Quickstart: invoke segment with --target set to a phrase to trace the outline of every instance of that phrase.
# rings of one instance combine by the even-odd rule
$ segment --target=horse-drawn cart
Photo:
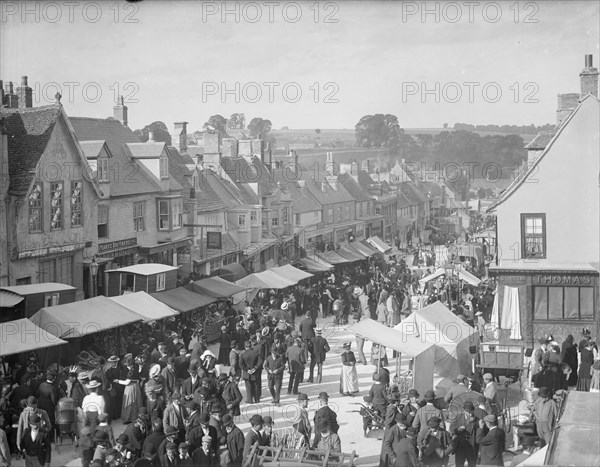
[[[354,467],[354,460],[358,457],[353,450],[352,454],[343,453],[335,453],[327,451],[310,450],[307,446],[299,449],[289,448],[281,446],[277,447],[261,446],[255,444],[250,453],[250,460],[248,465],[255,467],[258,466],[268,466],[273,465],[279,467],[315,466],[326,467]]]

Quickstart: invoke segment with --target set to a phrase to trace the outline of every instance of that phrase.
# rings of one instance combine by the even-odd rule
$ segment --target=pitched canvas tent
[[[435,347],[433,343],[418,338],[413,335],[407,334],[403,334],[397,330],[388,327],[371,319],[364,319],[353,325],[349,330],[351,333],[370,341],[401,353],[402,358],[410,358],[414,359],[413,370],[413,388],[422,394],[433,387],[434,360],[435,358]]]
[[[448,308],[438,301],[424,308],[414,312],[394,328],[403,334],[435,345],[435,360],[434,369],[437,375],[436,388],[444,392],[452,383],[458,374],[467,374],[472,368],[472,358],[469,350],[470,346],[478,345],[479,337],[476,329],[472,327],[452,313]]]

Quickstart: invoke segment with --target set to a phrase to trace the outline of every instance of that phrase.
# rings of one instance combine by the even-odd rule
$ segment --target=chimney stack
[[[148,141],[149,143],[154,142],[155,142],[154,137],[154,131],[149,131],[148,136]]]
[[[1,79],[0,82],[0,108],[3,107],[4,107],[4,95],[5,97],[3,81]]]
[[[203,169],[210,169],[217,173],[220,171],[221,157],[221,141],[219,133],[215,131],[208,131],[204,136]]]
[[[21,86],[16,88],[16,93],[19,97],[18,104],[20,108],[32,108],[32,88],[28,86],[28,76],[22,76]]]
[[[593,55],[587,54],[585,57],[585,65],[584,69],[580,72],[581,94],[581,98],[584,98],[587,94],[591,94],[598,98],[598,77],[599,73],[597,68],[593,67]]]
[[[174,132],[171,136],[171,145],[177,149],[181,153],[187,153],[188,148],[187,143],[187,126],[188,122],[184,121],[180,122],[174,122]]]
[[[572,113],[579,103],[579,99],[580,95],[576,93],[571,93],[567,94],[559,94],[558,97],[557,120],[557,127],[561,125],[566,118]]]
[[[13,84],[11,80],[7,87],[7,92],[5,96],[6,101],[6,105],[4,105],[8,108],[18,108],[18,103],[19,99],[18,97],[14,92]]]
[[[124,104],[124,100],[123,96],[119,96],[118,98],[117,105],[113,106],[113,111],[114,119],[119,120],[123,125],[127,126],[128,122],[128,107]]]

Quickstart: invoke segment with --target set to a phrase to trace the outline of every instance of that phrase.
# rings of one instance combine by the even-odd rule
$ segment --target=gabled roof
[[[45,151],[54,129],[57,123],[61,118],[75,148],[76,155],[82,164],[82,169],[88,167],[86,156],[76,137],[74,130],[62,106],[58,104],[44,107],[8,109],[3,108],[0,114],[2,122],[7,132],[8,149],[9,191],[19,195],[27,193],[36,174],[37,167]],[[102,191],[96,180],[90,180],[97,194],[101,195]]]
[[[363,189],[368,191],[371,188],[376,184],[375,182],[367,172],[362,169],[358,171],[358,183]]]
[[[159,159],[161,155],[165,149],[167,143],[161,142],[147,142],[141,143],[126,143],[133,157],[137,159]]]
[[[317,200],[309,191],[306,187],[306,180],[299,180],[291,170],[283,168],[276,168],[271,171],[273,180],[285,190],[289,191],[292,200],[294,213],[302,213],[318,211],[322,210],[322,206]]]
[[[201,211],[212,211],[225,209],[226,205],[217,194],[207,179],[209,177],[216,177],[209,169],[201,172],[200,180],[195,191],[196,198],[198,205],[198,209]]]
[[[369,201],[373,200],[372,196],[364,189],[359,184],[349,173],[345,173],[338,176],[340,182],[344,187],[353,197],[357,201]]]
[[[417,205],[418,203],[412,199],[409,199],[401,190],[398,195],[398,208],[403,208]]]
[[[551,140],[555,134],[555,132],[539,132],[536,136],[530,143],[525,146],[525,149],[532,150],[541,150],[545,149],[548,144]]]
[[[69,120],[79,141],[94,141],[105,140],[109,150],[113,157],[111,162],[114,166],[116,176],[111,179],[111,186],[110,190],[111,196],[128,196],[146,193],[156,193],[161,191],[159,184],[154,180],[154,176],[140,163],[136,162],[131,156],[131,152],[127,145],[129,143],[140,143],[139,138],[127,127],[117,120],[111,118],[107,119],[80,117],[70,117]],[[135,179],[135,183],[131,183],[127,175]],[[132,172],[135,167],[140,169]]]
[[[422,183],[421,181],[421,190],[425,193],[430,192],[432,197],[432,198],[438,196],[442,196],[442,188],[436,183],[427,181],[423,181]]]
[[[87,159],[97,159],[104,148],[109,155],[110,155],[108,148],[104,140],[97,141],[80,141],[80,145]]]
[[[10,177],[9,190],[13,192],[27,192],[34,177],[36,168],[45,150],[60,114],[60,107],[55,105],[23,109],[8,109],[2,108],[1,114],[8,137],[8,166]]]
[[[205,169],[202,178],[207,184],[221,202],[227,207],[237,207],[241,205],[246,204],[244,198],[237,185],[230,182],[222,178],[209,169]]]
[[[427,197],[414,183],[410,182],[403,182],[399,184],[400,189],[403,194],[409,198],[417,202],[418,204],[423,203],[428,201]]]
[[[564,130],[578,113],[582,106],[589,100],[594,100],[596,104],[599,102],[599,98],[588,93],[580,102],[579,104],[563,122],[549,142],[542,153],[528,168],[524,175],[517,178],[511,184],[502,194],[498,201],[490,206],[485,212],[492,212],[501,204],[505,201],[528,179],[531,174],[537,174],[539,164],[544,159]]]

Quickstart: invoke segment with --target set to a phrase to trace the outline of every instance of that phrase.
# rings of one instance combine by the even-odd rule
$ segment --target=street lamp
[[[92,261],[89,266],[90,271],[92,278],[92,297],[95,297],[97,294],[97,275],[99,266],[96,261],[95,255],[92,259]]]

